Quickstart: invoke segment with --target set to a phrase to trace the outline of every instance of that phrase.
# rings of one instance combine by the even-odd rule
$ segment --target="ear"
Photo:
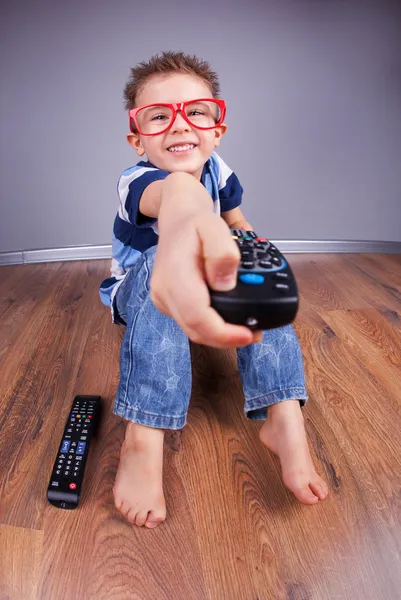
[[[222,136],[226,133],[227,127],[228,126],[224,123],[221,124],[221,125],[214,129],[215,135],[214,144],[215,142],[215,147],[219,146]]]
[[[143,147],[142,142],[139,135],[131,132],[127,134],[127,140],[130,146],[132,146],[138,155],[138,156],[142,156],[145,154],[145,150]]]

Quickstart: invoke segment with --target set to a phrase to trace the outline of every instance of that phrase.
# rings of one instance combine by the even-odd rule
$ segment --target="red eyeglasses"
[[[205,99],[198,99],[180,103],[168,104],[164,103],[147,105],[129,110],[129,122],[130,130],[134,133],[138,132],[142,135],[147,136],[152,136],[161,134],[168,130],[173,124],[176,118],[177,112],[180,111],[184,119],[189,125],[202,130],[207,130],[215,128],[223,123],[226,113],[226,104],[224,100],[207,98]],[[134,129],[132,121],[135,123]]]

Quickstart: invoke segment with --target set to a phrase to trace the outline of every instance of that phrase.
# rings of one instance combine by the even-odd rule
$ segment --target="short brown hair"
[[[131,75],[124,89],[125,110],[129,110],[135,107],[136,96],[149,78],[153,75],[159,74],[180,73],[190,74],[198,77],[208,84],[210,88],[213,98],[218,98],[220,93],[220,87],[217,73],[212,71],[209,63],[200,59],[194,55],[191,56],[181,52],[166,51],[155,55],[147,62],[141,62],[131,69]]]

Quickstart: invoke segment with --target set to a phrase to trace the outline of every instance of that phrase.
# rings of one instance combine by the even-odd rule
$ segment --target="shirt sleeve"
[[[225,212],[229,211],[239,206],[242,202],[243,189],[236,174],[232,170],[218,154],[215,151],[211,157],[212,161],[212,167],[217,170],[220,206],[220,211]]]
[[[236,174],[233,171],[229,176],[225,183],[224,187],[219,190],[220,208],[221,212],[229,211],[239,206],[242,202],[243,189]]]
[[[147,228],[152,226],[157,220],[157,218],[149,217],[140,213],[139,206],[141,197],[147,186],[155,181],[165,179],[170,173],[156,168],[138,167],[126,171],[120,178],[118,185],[118,190],[120,201],[119,217],[139,228]]]

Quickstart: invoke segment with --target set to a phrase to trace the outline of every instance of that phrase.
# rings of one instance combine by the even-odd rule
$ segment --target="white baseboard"
[[[401,254],[401,242],[381,241],[366,241],[340,240],[336,241],[312,240],[271,240],[284,254],[295,253],[372,253]],[[82,246],[47,249],[27,250],[0,253],[0,265],[24,264],[47,262],[106,259],[111,259],[112,245],[99,245],[97,246]]]
[[[16,252],[0,253],[0,265],[22,264],[63,261],[91,260],[98,259],[111,259],[112,248],[111,245],[100,245],[98,246],[85,246],[69,247],[48,249],[26,250]]]

